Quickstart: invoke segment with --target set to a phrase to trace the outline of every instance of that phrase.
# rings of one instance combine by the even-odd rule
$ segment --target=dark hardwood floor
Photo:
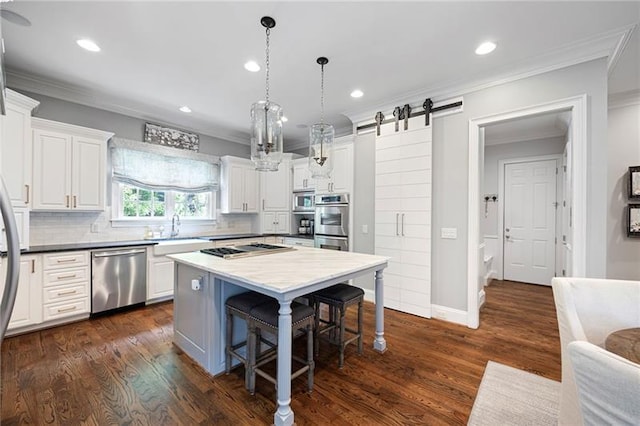
[[[270,383],[258,378],[256,396],[251,396],[244,389],[241,368],[226,376],[211,377],[172,344],[172,303],[164,303],[121,314],[108,316],[6,339],[2,347],[1,424],[6,425],[30,424],[35,425],[181,425],[272,424],[275,407],[275,390]],[[292,405],[298,425],[351,425],[466,424],[487,361],[492,360],[560,381],[560,345],[551,287],[495,281],[487,288],[487,301],[481,312],[481,327],[476,330],[442,321],[424,319],[390,310],[385,311],[385,335],[389,348],[383,355],[373,351],[374,305],[367,303],[365,307],[365,348],[363,356],[358,356],[353,345],[348,348],[344,370],[337,369],[337,351],[323,344],[316,368],[314,392],[307,395],[305,378],[294,380]]]

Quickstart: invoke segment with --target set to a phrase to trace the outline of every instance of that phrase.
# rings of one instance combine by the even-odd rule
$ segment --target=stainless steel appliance
[[[293,192],[293,212],[305,212],[314,213],[314,192],[305,191],[303,192]]]
[[[18,232],[12,207],[8,191],[1,176],[0,177],[0,211],[4,224],[4,230],[6,237],[7,253],[7,259],[6,278],[0,306],[0,344],[1,344],[8,326],[14,306],[18,288],[20,253]]]
[[[349,232],[349,211],[348,194],[328,194],[324,195],[317,195],[315,201],[316,208],[315,211],[315,234],[347,237]]]
[[[96,251],[92,251],[92,314],[146,302],[146,265],[146,248],[127,247],[115,249]]]
[[[293,247],[259,243],[252,244],[230,247],[219,247],[199,250],[203,253],[226,259],[231,259],[278,253],[296,250]]]
[[[317,248],[330,249],[334,250],[343,251],[349,251],[348,242],[348,237],[324,236],[316,235],[314,239],[316,249]]]
[[[349,194],[325,194],[315,196],[315,218],[314,222],[315,228],[315,247],[320,248],[327,248],[348,251],[349,219]]]

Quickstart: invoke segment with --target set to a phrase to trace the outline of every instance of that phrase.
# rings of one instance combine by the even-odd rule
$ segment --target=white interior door
[[[504,263],[504,279],[535,284],[550,285],[555,272],[556,174],[556,160],[537,161],[506,164],[504,172],[505,179],[504,222],[504,239],[503,243]]]
[[[572,232],[572,205],[571,160],[571,141],[570,137],[563,154],[563,163],[562,172],[563,183],[562,220],[562,232],[561,241],[562,245],[561,249],[562,255],[562,269],[559,275],[566,276],[572,276],[572,266],[571,262],[572,256],[572,242],[571,238]]]

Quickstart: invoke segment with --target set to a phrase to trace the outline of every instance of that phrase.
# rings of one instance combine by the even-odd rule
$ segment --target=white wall
[[[558,154],[562,154],[565,146],[565,138],[562,137],[535,140],[485,146],[484,157],[484,178],[482,194],[498,194],[499,190],[498,185],[498,162],[503,160],[536,156]],[[483,235],[489,235],[494,236],[498,234],[498,202],[489,202],[487,205],[487,215],[481,214],[481,240]],[[484,213],[484,198],[481,198],[482,210]]]
[[[460,310],[467,310],[467,228],[469,120],[528,107],[552,101],[586,94],[588,98],[587,107],[588,196],[587,205],[587,226],[590,232],[587,238],[587,275],[592,276],[604,276],[606,269],[606,246],[602,243],[606,237],[606,207],[602,200],[606,198],[606,167],[601,166],[607,155],[606,139],[607,121],[607,67],[604,58],[466,94],[464,96],[464,112],[433,119],[433,192],[432,295],[433,304]],[[356,153],[355,172],[356,182],[371,179],[371,164],[360,159]],[[359,136],[356,140],[356,150],[365,158],[372,158],[369,151],[374,150],[373,143],[362,143]],[[442,227],[458,228],[458,238],[454,240],[438,238]],[[368,193],[358,193],[359,205],[372,205],[363,199],[374,196],[372,188]],[[361,233],[355,232],[355,244],[372,248]],[[356,208],[356,222],[365,223],[357,216],[362,213]],[[369,232],[373,234],[373,220],[369,219]],[[407,100],[414,103],[418,100]]]
[[[607,278],[622,279],[640,280],[640,239],[627,238],[625,221],[628,202],[627,192],[628,166],[640,166],[640,93],[636,93],[634,104],[623,106],[611,105],[609,110],[608,131],[608,185],[606,203],[608,214],[606,246],[607,244]]]

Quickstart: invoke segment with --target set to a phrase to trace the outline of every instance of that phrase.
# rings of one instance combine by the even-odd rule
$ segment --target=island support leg
[[[292,332],[291,301],[280,301],[278,328],[277,367],[277,401],[278,405],[276,413],[274,415],[274,422],[275,426],[289,426],[294,424],[294,414],[290,406],[291,398],[291,367],[292,345]]]
[[[375,317],[376,321],[376,326],[375,339],[373,345],[375,351],[382,352],[386,351],[386,341],[384,338],[384,308],[383,285],[383,271],[382,269],[375,272],[375,305],[376,313]]]

